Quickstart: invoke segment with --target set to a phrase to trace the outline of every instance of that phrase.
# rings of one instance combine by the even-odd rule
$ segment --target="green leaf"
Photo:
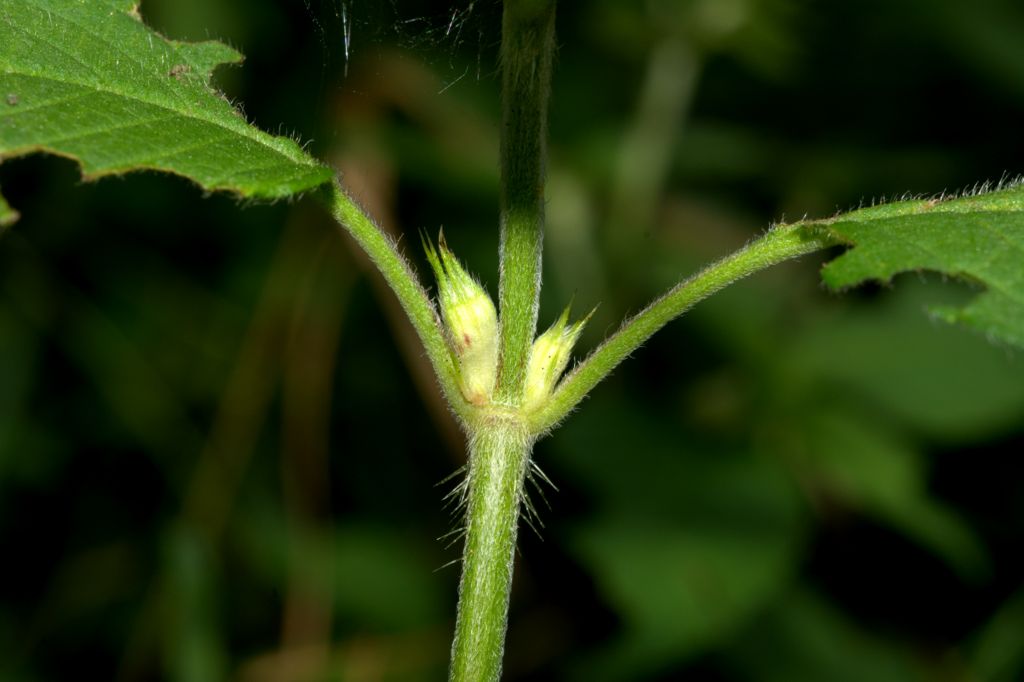
[[[269,135],[248,124],[240,113],[210,85],[211,72],[219,64],[239,62],[242,55],[216,41],[191,44],[167,40],[141,23],[134,0],[6,0],[0,8],[0,160],[38,152],[49,152],[78,160],[86,180],[141,169],[163,170],[189,178],[208,190],[228,190],[245,197],[273,199],[293,195],[330,181],[331,170],[310,157],[293,140]],[[13,221],[13,211],[0,199],[0,224]]]
[[[421,544],[408,532],[378,524],[347,523],[331,529],[330,533],[313,530],[297,530],[286,525],[282,519],[253,511],[238,528],[241,549],[256,579],[275,589],[284,589],[291,577],[289,571],[297,571],[305,592],[323,599],[345,619],[366,629],[396,632],[424,627],[442,617],[445,612],[443,582],[438,579],[431,546]]]
[[[602,396],[571,420],[551,445],[557,452],[551,473],[555,480],[570,480],[593,499],[599,510],[570,529],[567,539],[570,550],[590,572],[598,592],[619,617],[621,630],[575,664],[567,679],[633,680],[644,677],[715,647],[745,625],[795,574],[806,531],[798,489],[771,459],[750,452],[709,449],[684,445],[676,424],[626,401]],[[627,438],[629,457],[601,445]]]
[[[2,233],[3,229],[14,223],[19,217],[18,213],[11,208],[1,194],[0,197],[0,233]]]
[[[864,512],[900,531],[941,556],[967,580],[987,576],[989,566],[984,547],[954,510],[929,494],[926,483],[927,466],[922,454],[885,425],[836,410],[810,416],[805,426],[808,432],[808,448],[805,475],[813,472],[814,480],[826,493],[841,502],[861,508]]]
[[[623,631],[577,665],[574,679],[635,680],[637,672],[652,673],[699,654],[734,634],[786,581],[792,572],[797,546],[793,534],[773,529],[729,528],[727,523],[689,527],[676,524],[660,524],[654,519],[597,519],[575,531],[570,547],[592,570],[596,586],[620,616]]]
[[[913,652],[912,648],[891,635],[886,637],[863,628],[818,594],[797,585],[789,590],[779,594],[776,602],[734,640],[734,644],[722,654],[739,674],[734,678],[755,682],[789,682],[795,680],[827,680],[831,682],[920,682],[937,678]]]
[[[1024,629],[1024,588],[1018,588],[998,609],[991,618],[972,639],[967,648],[968,659],[973,678],[982,682],[1009,682],[1024,678],[1024,649],[1020,645],[1020,634]]]
[[[872,279],[888,282],[897,273],[930,269],[981,285],[985,290],[965,306],[932,309],[935,315],[948,322],[961,322],[982,332],[991,339],[1024,348],[1024,185],[1018,183],[994,191],[949,199],[903,201],[853,212],[820,224],[836,239],[854,247],[827,265],[823,271],[823,280],[833,288],[848,287]]]
[[[778,343],[785,349],[784,365],[777,373],[781,379],[806,385],[808,408],[819,409],[828,396],[843,396],[887,416],[911,434],[947,446],[1000,437],[1019,429],[1024,411],[1024,363],[968,329],[937,324],[920,313],[929,305],[959,306],[968,303],[975,293],[963,286],[911,278],[891,294],[864,306],[833,306]]]

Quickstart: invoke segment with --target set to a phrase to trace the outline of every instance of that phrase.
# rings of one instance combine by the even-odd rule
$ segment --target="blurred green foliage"
[[[390,295],[313,203],[239,206],[225,196],[204,197],[184,180],[148,174],[81,185],[71,163],[53,158],[24,158],[0,166],[0,188],[23,217],[0,241],[0,680],[426,680],[443,678],[454,614],[458,546],[434,540],[452,528],[436,484],[461,464],[462,443]],[[811,258],[739,283],[664,330],[597,391],[535,455],[555,483],[540,540],[525,528],[512,603],[506,678],[606,680],[1016,680],[1024,676],[1024,463],[1024,365],[1019,355],[926,317],[926,307],[963,300],[967,288],[920,273],[839,298],[822,292]],[[775,218],[823,215],[886,195],[951,190],[1019,171],[1024,89],[1024,10],[1014,0],[875,0],[839,5],[780,0],[603,1],[561,4],[553,108],[543,327],[575,292],[578,310],[601,304],[581,345],[593,345],[626,314],[696,267],[743,244]],[[254,122],[273,132],[296,133],[345,174],[346,184],[387,229],[406,235],[443,225],[450,244],[492,290],[496,287],[498,3],[145,0],[142,15],[167,36],[179,39],[223,38],[248,56],[244,68],[220,69],[217,80]],[[423,256],[407,236],[401,241],[424,274]]]

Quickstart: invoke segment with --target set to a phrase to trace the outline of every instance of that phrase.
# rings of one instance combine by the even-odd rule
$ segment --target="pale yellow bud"
[[[424,239],[427,258],[433,268],[438,284],[438,295],[442,317],[447,329],[452,349],[459,369],[461,388],[466,399],[472,403],[482,405],[490,401],[496,379],[498,352],[498,330],[496,310],[492,300],[484,288],[468,274],[448,248],[442,232],[439,236],[437,251]]]
[[[584,326],[591,315],[571,325],[568,324],[569,307],[567,307],[558,320],[534,341],[527,365],[523,404],[523,409],[528,412],[540,407],[549,397],[568,363],[574,346]]]

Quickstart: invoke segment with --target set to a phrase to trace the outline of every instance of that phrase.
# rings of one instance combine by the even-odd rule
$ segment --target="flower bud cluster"
[[[496,379],[498,356],[498,330],[496,310],[492,299],[483,287],[468,274],[447,246],[442,232],[439,236],[437,250],[424,238],[424,246],[427,258],[435,274],[442,317],[447,329],[451,346],[456,357],[463,395],[471,404],[482,405],[490,401]]]
[[[441,313],[459,372],[460,387],[466,400],[479,407],[490,403],[496,382],[499,351],[499,334],[496,310],[490,295],[464,268],[448,247],[441,231],[436,249],[425,236],[423,241],[426,257],[434,272],[438,285],[438,297]],[[527,363],[521,410],[527,413],[537,409],[549,398],[566,367],[582,330],[592,313],[570,325],[568,320],[570,311],[568,306],[552,326],[534,340]]]

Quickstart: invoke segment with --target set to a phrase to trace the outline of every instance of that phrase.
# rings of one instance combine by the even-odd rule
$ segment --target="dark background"
[[[437,539],[455,525],[441,505],[450,484],[436,485],[464,461],[461,437],[440,401],[424,358],[388,291],[312,200],[246,206],[225,195],[206,196],[185,180],[146,172],[84,185],[66,159],[31,157],[3,163],[0,186],[23,219],[0,240],[0,680],[442,680],[454,617],[459,548]],[[560,491],[547,490],[541,538],[523,527],[512,601],[505,675],[509,680],[1004,681],[1024,679],[1024,356],[928,318],[927,305],[965,299],[970,288],[924,272],[838,296],[820,288],[816,255],[742,282],[669,326],[604,383],[534,454]],[[742,245],[778,219],[826,215],[884,197],[954,191],[1020,174],[1024,104],[1024,8],[1014,0],[868,0],[856,3],[738,0],[619,2],[562,2],[553,96],[542,327],[574,296],[577,312],[601,303],[580,344],[589,350],[626,315],[696,268]],[[141,14],[166,36],[183,40],[224,39],[247,55],[245,66],[219,69],[216,82],[262,128],[296,137],[345,173],[345,183],[426,273],[416,231],[444,228],[449,244],[494,293],[496,286],[499,3],[343,0],[145,0]]]

